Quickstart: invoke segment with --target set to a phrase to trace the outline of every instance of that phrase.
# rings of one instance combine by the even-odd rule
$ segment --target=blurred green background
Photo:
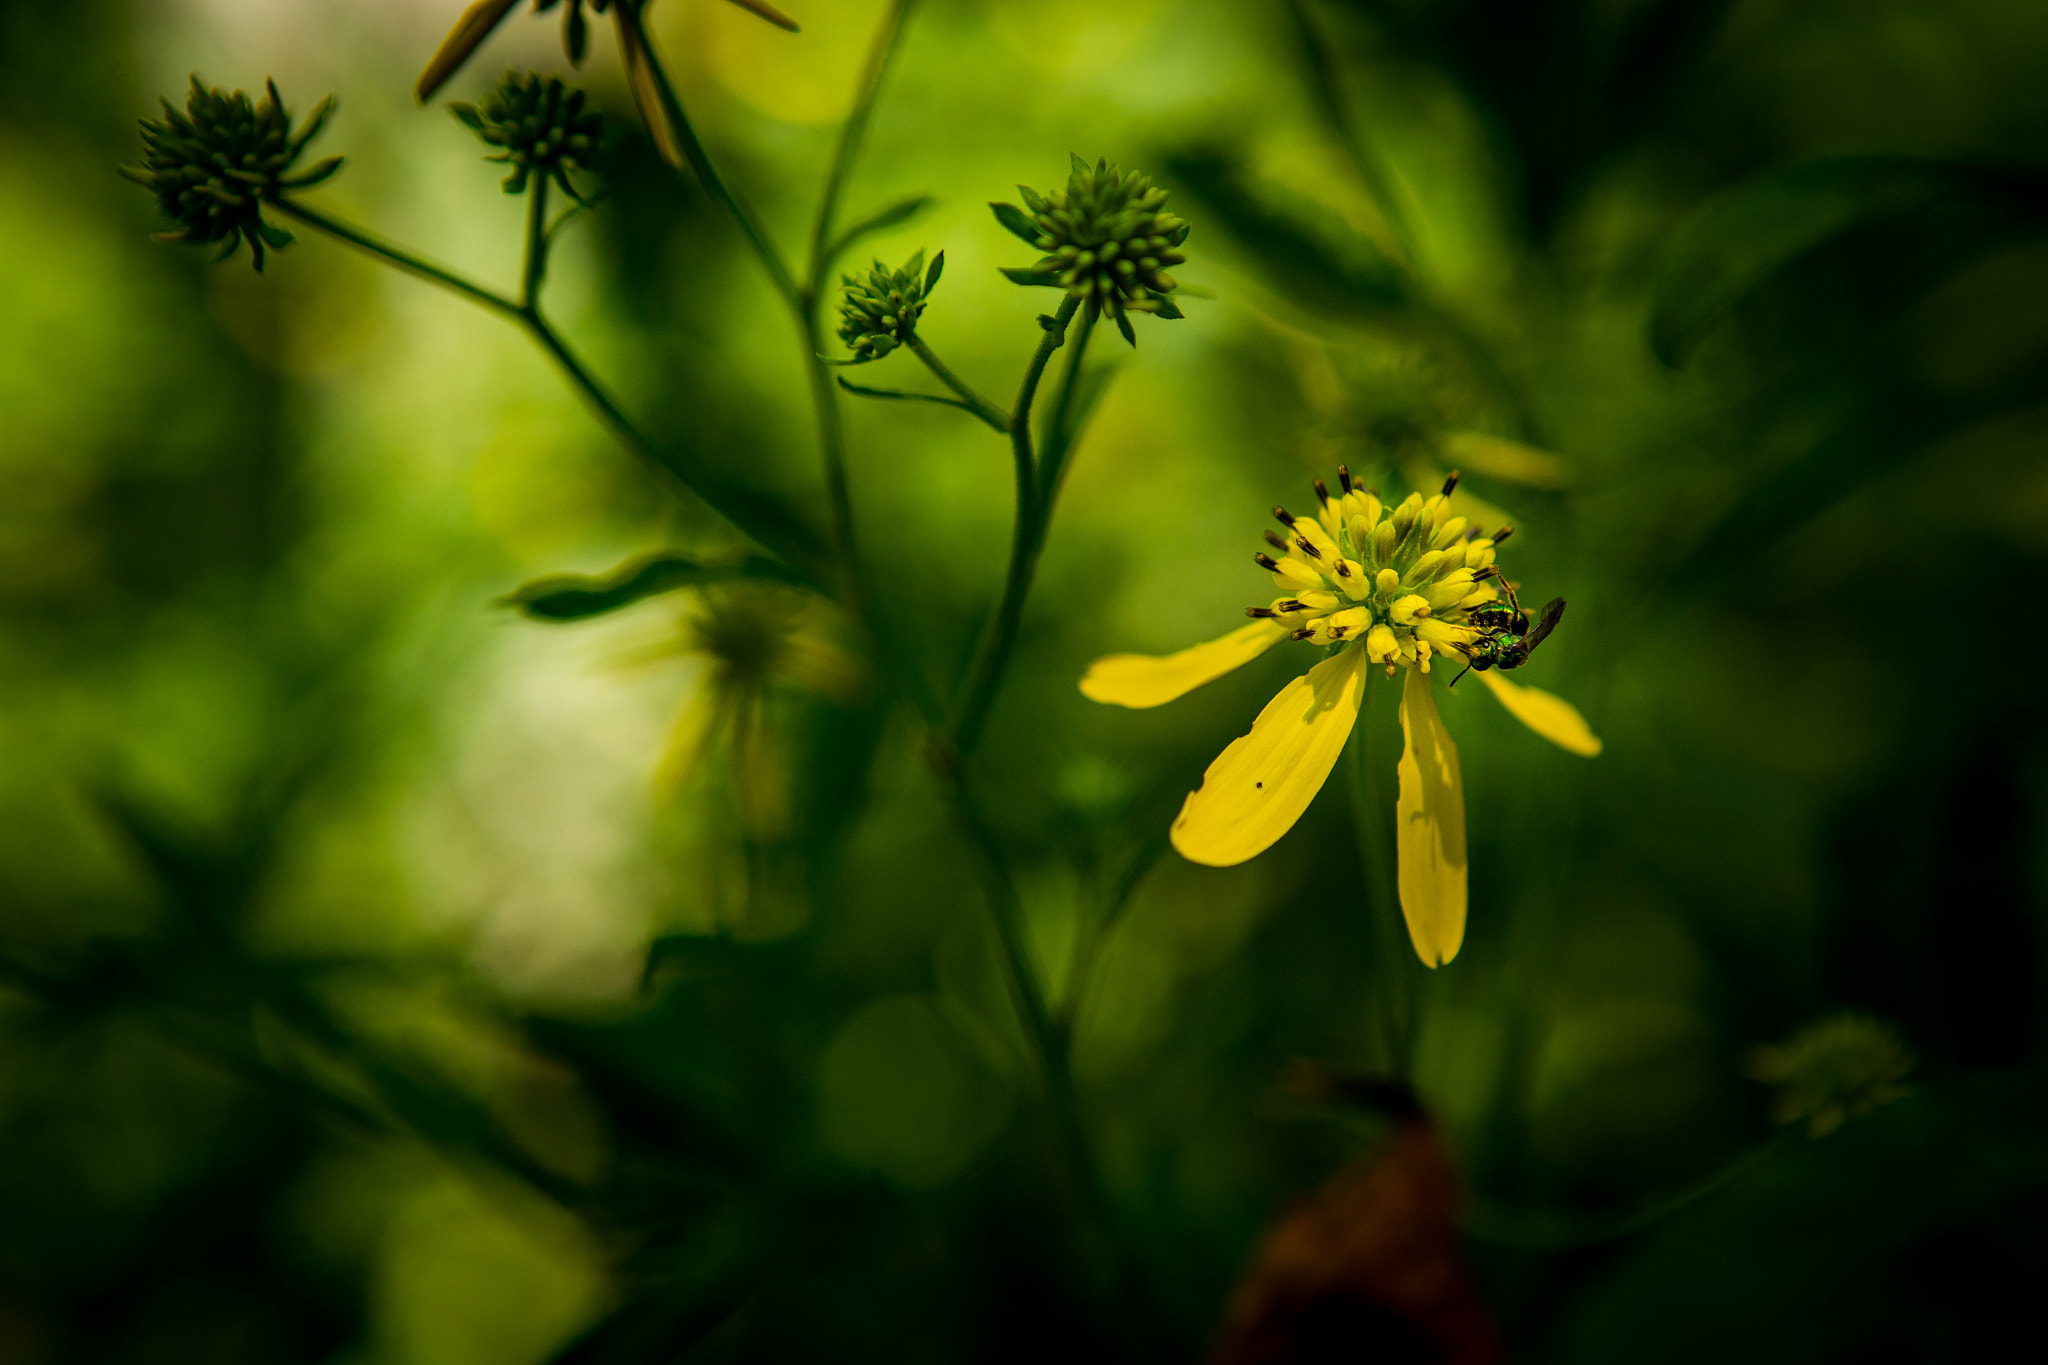
[[[1152,170],[1191,222],[1185,322],[1143,320],[1085,437],[976,783],[1019,869],[1033,946],[1057,994],[1115,888],[1139,876],[1076,1020],[1075,1067],[1106,1209],[1062,1181],[967,858],[923,767],[914,718],[884,693],[775,699],[789,811],[765,850],[718,762],[673,791],[652,781],[670,719],[705,682],[670,596],[579,626],[525,621],[493,600],[542,573],[600,571],[642,550],[730,543],[607,440],[530,345],[491,316],[305,233],[262,274],[152,242],[153,202],[113,170],[139,156],[134,124],[189,75],[341,107],[315,150],[349,162],[311,201],[494,281],[516,273],[520,214],[457,121],[408,94],[456,0],[0,0],[0,1223],[0,1361],[470,1363],[1199,1358],[1263,1226],[1380,1140],[1374,1114],[1291,1091],[1288,1068],[1399,1069],[1384,1021],[1414,1003],[1411,1078],[1459,1164],[1471,1272],[1514,1358],[1559,1361],[1978,1361],[2035,1317],[2048,1189],[2043,972],[2048,510],[2048,9],[2030,0],[928,0],[915,14],[848,200],[851,212],[930,192],[938,207],[872,244],[886,261],[944,248],[948,269],[920,331],[983,391],[1008,396],[1051,300],[996,273],[1029,260],[984,204],[1064,181],[1069,150]],[[1392,489],[1463,467],[1467,492],[1518,526],[1512,571],[1572,611],[1522,678],[1574,700],[1608,746],[1590,763],[1545,746],[1469,685],[1441,702],[1467,774],[1473,906],[1463,955],[1428,974],[1372,905],[1341,780],[1274,851],[1228,872],[1145,858],[1204,764],[1310,656],[1293,645],[1175,705],[1143,714],[1091,706],[1073,684],[1096,654],[1207,640],[1271,592],[1249,561],[1264,514],[1340,462]],[[653,155],[600,25],[581,79],[620,124],[602,208],[565,234],[553,308],[647,426],[823,523],[816,458],[788,323],[725,220]],[[954,677],[1000,580],[1012,495],[1004,443],[957,412],[846,400],[855,498],[886,612],[932,678]],[[715,0],[663,0],[652,20],[708,142],[785,241],[801,234],[881,0],[789,0],[798,38]],[[1818,1139],[1776,1124],[1753,1050],[1844,1009],[1886,1020],[1919,1059],[1911,1094]],[[520,9],[447,92],[471,99],[505,66],[564,69],[555,23]],[[1290,1359],[1444,1359],[1389,1326],[1364,1323]],[[855,377],[919,388],[901,354]]]

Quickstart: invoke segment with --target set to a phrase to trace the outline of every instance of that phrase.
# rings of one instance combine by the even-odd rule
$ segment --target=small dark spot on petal
[[[1262,788],[1264,783],[1260,782],[1255,782],[1255,788]]]

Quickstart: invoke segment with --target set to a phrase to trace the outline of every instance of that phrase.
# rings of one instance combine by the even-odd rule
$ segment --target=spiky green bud
[[[246,93],[205,87],[194,74],[183,113],[163,99],[164,118],[140,121],[144,153],[142,166],[120,168],[123,175],[155,191],[161,211],[179,225],[176,230],[157,234],[158,241],[225,244],[216,260],[225,260],[246,239],[257,271],[263,269],[265,246],[279,250],[293,240],[290,232],[262,220],[261,203],[281,200],[287,192],[323,182],[339,169],[343,158],[330,157],[295,175],[290,172],[308,143],[318,134],[332,110],[333,98],[323,100],[296,132],[274,81],[267,81],[265,98],[257,103]]]
[[[477,103],[453,102],[450,110],[487,145],[502,149],[485,160],[508,163],[513,168],[502,184],[506,194],[524,193],[532,176],[551,180],[573,199],[583,200],[569,179],[570,170],[589,170],[605,134],[602,115],[586,106],[585,92],[568,87],[560,78],[507,71],[500,83]]]
[[[1189,223],[1164,208],[1169,194],[1140,171],[1126,171],[1101,159],[1092,167],[1075,155],[1066,190],[1047,196],[1020,185],[1026,208],[1000,202],[991,205],[999,222],[1018,237],[1047,254],[1031,267],[1003,271],[1018,284],[1058,286],[1074,297],[1097,305],[1114,318],[1127,340],[1135,341],[1126,313],[1143,312],[1174,319],[1182,316],[1171,296],[1177,285],[1166,268],[1186,260],[1179,249],[1189,233]]]
[[[937,253],[927,271],[922,249],[893,272],[877,260],[872,269],[859,276],[843,275],[844,292],[839,336],[853,354],[853,364],[879,359],[909,339],[943,270],[944,252]]]

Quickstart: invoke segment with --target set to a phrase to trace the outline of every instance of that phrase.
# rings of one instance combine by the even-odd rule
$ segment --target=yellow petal
[[[1398,767],[1397,858],[1399,897],[1415,950],[1426,966],[1437,967],[1453,959],[1462,944],[1467,904],[1467,865],[1462,780],[1455,746],[1438,717],[1430,679],[1413,668],[1406,673],[1400,714],[1407,743]]]
[[[1093,701],[1141,709],[1167,703],[1251,661],[1291,633],[1290,628],[1277,620],[1256,620],[1224,637],[1165,656],[1122,654],[1106,656],[1091,664],[1079,684],[1081,692]]]
[[[754,14],[772,24],[789,32],[800,32],[800,27],[796,21],[763,0],[730,0],[733,4]]]
[[[1249,733],[1232,742],[1209,766],[1198,789],[1189,794],[1170,832],[1173,846],[1189,861],[1219,867],[1242,863],[1267,849],[1293,826],[1324,783],[1354,725],[1364,690],[1365,651],[1354,646],[1320,663],[1282,689],[1259,714]]]
[[[681,169],[685,163],[674,132],[663,113],[658,91],[646,52],[619,6],[615,11],[622,60],[637,107],[659,154],[674,168]]]
[[[712,740],[714,733],[726,710],[724,690],[707,678],[698,683],[692,696],[675,717],[654,772],[653,784],[658,792],[672,796],[680,793]]]
[[[424,104],[460,67],[516,4],[519,0],[475,0],[457,20],[422,72],[416,84],[416,100]]]
[[[1569,752],[1586,757],[1598,756],[1604,744],[1591,730],[1577,709],[1561,698],[1537,688],[1515,684],[1500,676],[1497,669],[1477,674],[1508,711],[1534,732]]]

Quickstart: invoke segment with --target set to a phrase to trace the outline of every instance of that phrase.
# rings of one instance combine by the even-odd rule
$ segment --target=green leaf
[[[1212,150],[1195,150],[1168,159],[1168,169],[1258,264],[1263,282],[1308,311],[1343,318],[1381,318],[1410,310],[1410,291],[1403,271],[1366,241],[1332,223],[1326,232],[1277,210],[1249,188],[1237,163]]]
[[[288,230],[267,222],[259,222],[258,231],[267,245],[274,249],[282,249],[296,240]]]
[[[928,299],[942,275],[944,263],[944,251],[940,250],[934,257],[927,272],[923,287],[923,292]]]
[[[1184,319],[1185,315],[1179,308],[1171,296],[1164,294],[1155,294],[1153,298],[1154,306],[1152,310],[1154,316],[1165,319],[1176,320]]]
[[[1085,175],[1091,172],[1090,164],[1075,153],[1070,152],[1070,165],[1074,173]]]
[[[823,279],[836,259],[863,238],[907,222],[928,210],[937,200],[930,195],[917,195],[895,202],[856,222],[843,230],[825,251],[817,267],[818,278]]]
[[[1663,258],[1652,299],[1648,333],[1653,351],[1668,366],[1681,367],[1717,322],[1764,278],[1801,255],[1869,220],[1907,213],[1983,183],[1980,173],[1958,163],[1895,155],[1869,155],[1813,161],[1769,171],[1732,188],[1710,202],[1679,230]]]
[[[1024,211],[1009,203],[991,201],[990,206],[998,222],[1014,235],[1035,248],[1044,234],[1032,219]]]
[[[1042,273],[1033,268],[1020,268],[1002,267],[1000,273],[1018,285],[1058,287],[1058,280],[1056,276]]]
[[[688,586],[741,579],[751,579],[800,584],[803,580],[787,566],[764,556],[749,556],[739,561],[707,562],[671,553],[656,553],[637,557],[604,576],[552,575],[527,583],[498,601],[534,619],[555,622],[578,621],[614,611],[646,598]]]

